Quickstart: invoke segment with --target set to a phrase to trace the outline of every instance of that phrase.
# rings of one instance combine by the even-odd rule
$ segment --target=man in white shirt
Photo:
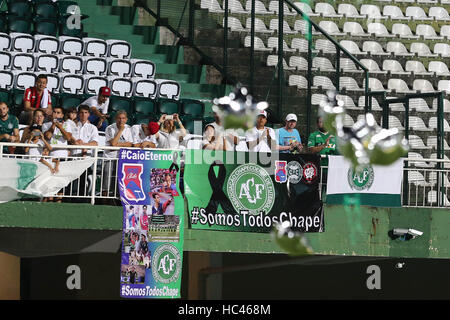
[[[133,146],[133,136],[131,128],[127,123],[128,119],[126,111],[120,109],[115,116],[115,123],[107,127],[105,131],[105,136],[106,146],[118,147],[122,147],[124,148]],[[103,192],[104,195],[113,188],[110,187],[113,186],[116,179],[116,174],[118,151],[105,150],[104,154],[106,158],[115,158],[110,160],[105,159],[104,163],[103,180],[103,187],[107,187]]]
[[[109,117],[108,113],[109,99],[111,95],[111,88],[104,86],[99,89],[98,96],[93,96],[85,100],[81,105],[88,105],[90,108],[91,114],[88,120],[97,127],[101,131],[105,131],[106,127],[107,127],[107,123],[106,119]]]
[[[59,106],[54,106],[52,114],[52,121],[44,123],[42,127],[42,131],[45,137],[49,141],[52,146],[56,145],[60,146],[69,144],[67,142],[72,140],[72,131],[71,127],[68,123],[63,120],[64,114],[63,108]],[[66,149],[53,148],[49,156],[66,159],[70,152]]]
[[[159,123],[150,121],[148,124],[137,124],[131,127],[132,132],[133,136],[133,147],[146,148],[156,148],[156,142],[153,136],[159,131]]]
[[[90,114],[90,110],[89,106],[85,105],[80,105],[78,108],[78,114],[79,120],[77,124],[75,132],[72,135],[72,144],[82,146],[98,146],[99,136],[97,127],[91,124],[88,119]],[[93,154],[91,150],[83,149],[77,149],[73,151],[75,156],[84,156]]]
[[[225,130],[221,122],[221,120],[217,112],[214,112],[214,116],[215,122],[214,122],[207,124],[213,126],[214,130],[215,141],[225,141],[225,150],[231,151],[235,149],[234,148],[239,142],[239,136],[235,129],[229,129]],[[205,130],[206,132],[206,128],[205,126]],[[225,140],[222,139],[225,138]]]
[[[272,150],[277,150],[277,144],[276,140],[275,131],[271,128],[264,126],[267,122],[267,113],[265,110],[261,110],[257,116],[256,127],[249,129],[246,133],[246,143],[247,141],[249,151],[256,152],[272,152]]]

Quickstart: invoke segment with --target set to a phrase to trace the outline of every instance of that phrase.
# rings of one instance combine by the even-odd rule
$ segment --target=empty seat
[[[418,36],[413,34],[410,28],[407,24],[401,23],[394,23],[392,26],[392,30],[391,32],[392,34],[400,36],[402,38],[413,39],[417,39],[420,37]]]
[[[122,59],[130,58],[131,54],[131,45],[128,41],[119,40],[107,39],[106,42],[108,46],[108,54],[107,52],[108,57],[111,57],[115,58]]]
[[[363,44],[363,51],[366,52],[370,52],[371,55],[390,55],[390,53],[389,52],[385,52],[383,48],[379,42],[373,41],[364,41]]]
[[[334,8],[331,4],[327,3],[320,2],[315,4],[315,13],[318,13],[325,17],[336,18],[340,18],[344,16],[341,14],[336,13],[335,9]]]
[[[270,14],[274,13],[266,9],[265,5],[259,0],[255,0],[255,14]],[[246,3],[245,10],[248,12],[252,11],[251,10],[252,1],[251,0],[247,0]]]
[[[325,53],[336,53],[336,47],[330,40],[324,39],[318,39],[315,44],[315,49],[321,51]]]
[[[338,5],[338,13],[348,18],[365,18],[365,16],[360,14],[354,5],[345,3],[342,3]]]
[[[437,136],[428,136],[427,141],[427,146],[432,149],[436,149],[437,151]],[[444,150],[447,151],[449,151],[450,149],[450,147],[445,139],[443,139]],[[436,120],[435,120],[433,125],[436,126]]]
[[[279,1],[270,1],[269,4],[269,11],[271,11],[277,14],[278,14],[279,10]],[[283,14],[286,15],[295,15],[298,13],[291,11],[291,10],[289,6],[288,7],[286,3],[283,3]]]
[[[201,0],[201,8],[208,9],[210,12],[223,13],[224,11],[217,0]]]
[[[8,31],[11,33],[20,33],[31,34],[32,30],[32,20],[29,18],[23,18],[11,15],[8,15]]]
[[[406,156],[410,159],[414,159],[421,160],[423,161],[409,161],[409,165],[417,167],[430,167],[430,164],[422,160],[424,159],[423,157],[420,153],[414,152],[408,152],[408,156]]]
[[[38,20],[34,22],[34,33],[44,35],[52,36],[56,37],[58,33],[58,22],[55,20]]]
[[[7,13],[17,17],[28,18],[32,17],[33,9],[33,5],[31,2],[23,1],[8,1],[7,4]]]
[[[299,9],[304,13],[308,15],[309,17],[318,16],[321,14],[317,13],[314,12],[309,4],[304,2],[294,2],[293,5]]]
[[[429,18],[423,9],[423,8],[416,6],[408,6],[406,9],[405,14],[407,17],[411,17],[412,20],[433,20],[433,18]]]
[[[409,72],[405,72],[402,66],[399,62],[400,61],[387,59],[383,61],[383,67],[382,65],[383,70],[387,71],[393,74],[409,74]]]
[[[343,125],[347,127],[352,127],[354,125],[354,121],[352,117],[348,114],[345,114],[343,121]]]
[[[60,72],[67,73],[78,74],[82,74],[83,72],[83,60],[81,57],[73,56],[60,56]]]
[[[371,34],[375,34],[375,36],[380,37],[394,37],[396,36],[390,33],[389,32],[384,24],[376,22],[372,22],[374,23],[368,23],[368,33]]]
[[[427,192],[427,203],[431,205],[437,205],[438,201],[438,196],[439,198],[439,199],[443,199],[443,203],[440,204],[446,207],[450,205],[450,202],[445,194],[441,192],[439,194],[436,190],[432,190]]]
[[[145,115],[155,114],[156,112],[156,105],[155,100],[150,99],[148,98],[138,97],[134,97],[135,102],[134,103],[134,108],[137,113]]]
[[[355,64],[351,59],[347,58],[340,58],[340,66],[341,70],[354,73],[358,73],[362,72],[362,70],[357,68]]]
[[[289,34],[298,33],[290,27],[287,21],[283,21],[283,34]],[[270,22],[269,29],[276,31],[278,31],[279,22],[278,19],[271,19]]]
[[[299,38],[293,38],[291,42],[291,48],[294,49],[298,50],[300,52],[308,52],[308,47],[309,45],[307,40]]]
[[[445,94],[450,94],[450,80],[439,80],[438,85],[438,91],[444,91],[447,93]]]
[[[34,73],[30,72],[26,72],[15,70],[13,72],[15,76],[15,80],[14,87],[17,89],[24,90],[35,85],[36,76]]]
[[[357,82],[354,78],[350,77],[340,77],[339,81],[339,85],[341,90],[344,89],[348,91],[364,91],[364,89],[359,87],[358,83]]]
[[[367,55],[367,52],[365,52],[364,48],[362,52],[359,47],[354,41],[348,40],[341,40],[339,44],[352,54],[357,55]]]
[[[323,20],[319,22],[319,27],[320,27],[326,32],[331,35],[336,36],[346,35],[345,34],[345,24],[344,27],[344,33],[343,31],[342,33],[337,24],[332,21],[327,21]]]
[[[8,90],[13,88],[14,84],[14,74],[10,71],[4,70],[0,70],[0,88],[2,89],[6,89]]]
[[[12,44],[10,48],[11,51],[26,52],[33,52],[34,50],[35,42],[34,37],[29,34],[19,33],[10,33]]]
[[[447,64],[441,61],[430,61],[428,66],[428,70],[431,72],[435,72],[437,75],[442,76],[450,76],[450,72],[447,66]]]
[[[105,40],[100,39],[96,38],[91,38],[87,37],[82,39],[84,44],[84,55],[90,56],[101,57],[105,57],[107,56],[107,52],[108,46]]]
[[[322,87],[322,89],[325,89],[336,90],[336,88],[332,82],[328,77],[324,76],[314,76],[313,81],[313,86],[316,87]]]
[[[411,108],[418,112],[436,112],[437,107],[433,110],[427,103],[423,98],[412,98],[414,99],[410,99],[409,104],[410,108]]]
[[[313,67],[323,71],[335,71],[334,67],[328,58],[322,57],[314,57],[312,63]]]
[[[443,108],[444,113],[450,113],[450,100],[444,98],[443,101]],[[438,108],[438,100],[435,98],[432,103],[433,112],[437,110]]]
[[[59,73],[47,73],[47,87],[46,87],[50,92],[55,94],[59,93],[60,84],[60,80],[58,74]]]
[[[397,56],[414,56],[414,53],[410,53],[402,42],[395,41],[391,41],[386,44],[386,51],[394,53]]]
[[[407,62],[406,60],[405,69],[406,71],[414,73],[416,75],[433,75],[433,73],[426,70],[424,66],[421,61],[408,60]]]
[[[52,36],[42,35],[36,35],[34,36],[36,47],[36,52],[50,54],[58,54],[59,52],[59,42],[57,38]]]
[[[12,62],[12,57],[10,53],[1,51],[0,54],[0,70],[9,70]]]
[[[267,44],[270,49],[275,49],[275,51],[278,51],[278,38],[276,37],[269,37]],[[284,39],[283,42],[283,51],[288,52],[292,52],[296,51],[295,49],[291,49],[286,43]]]
[[[58,56],[51,54],[40,54],[42,55],[37,55],[35,56],[36,66],[36,71],[44,71],[47,73],[51,73],[58,72],[59,70],[59,61]]]
[[[371,59],[361,59],[360,62],[368,69],[370,73],[386,73],[386,71],[381,70],[378,65],[377,62]]]
[[[32,54],[24,53],[13,53],[12,56],[11,68],[14,70],[30,71],[34,71],[35,66],[34,57]]]
[[[431,57],[435,57],[438,56],[432,53],[427,45],[428,44],[417,42],[412,42],[410,48],[410,52],[417,53],[418,56]]]
[[[82,75],[71,74],[67,73],[60,73],[59,76],[61,84],[60,88],[61,92],[67,93],[78,94],[83,94],[84,86],[84,80]]]
[[[278,63],[278,56],[276,55],[269,55],[267,58],[266,62],[267,66],[277,67]],[[286,70],[294,70],[295,68],[288,66],[288,65],[283,57],[283,68]]]
[[[428,128],[424,122],[422,118],[415,116],[409,116],[409,128],[416,131],[423,131],[428,132],[433,130],[429,128]]]
[[[291,86],[295,86],[301,89],[307,89],[308,87],[308,83],[307,79],[303,76],[299,75],[290,75],[288,79],[288,85]]]
[[[430,129],[437,130],[438,124],[438,118],[436,117],[430,117],[429,122],[429,127]],[[450,127],[446,119],[443,119],[443,131],[446,132],[450,132]]]
[[[259,19],[260,18],[255,18],[254,22],[255,24],[255,32],[262,33],[273,33],[273,30],[267,28],[267,27],[263,20]],[[251,18],[247,18],[246,21],[246,29],[243,28],[241,24],[240,26],[240,30],[238,29],[237,31],[249,31],[251,27]],[[240,25],[240,20],[239,23]]]
[[[181,102],[181,110],[183,115],[189,115],[195,118],[200,117],[198,118],[203,118],[205,107],[204,103],[198,100],[190,99],[182,99]]]
[[[429,17],[435,18],[437,20],[442,20],[446,21],[450,20],[450,17],[448,12],[445,8],[441,7],[431,7],[428,13]]]
[[[135,77],[153,79],[156,71],[155,63],[149,60],[137,59],[131,59],[130,61],[132,64],[132,76]]]
[[[418,171],[416,171],[408,170],[408,182],[411,183],[412,183],[417,186],[423,186],[421,187],[429,186],[430,184],[426,182],[424,177],[423,174]]]
[[[343,29],[344,33],[347,33],[352,36],[370,36],[370,34],[365,32],[361,25],[357,22],[354,22],[348,21],[344,23]]]
[[[242,25],[242,24],[238,18],[234,17],[228,17],[227,22],[226,20],[229,29],[232,31],[248,31]],[[223,25],[225,28],[225,18],[223,18]],[[256,18],[255,20],[255,31],[256,29]],[[250,19],[249,17],[248,19]]]
[[[355,104],[353,100],[350,96],[346,95],[345,95],[340,94],[336,96],[337,101],[338,100],[343,101],[344,105],[345,108],[348,109],[357,110],[361,110],[361,108],[355,105]]]
[[[175,81],[171,80],[161,79],[157,79],[155,80],[158,85],[158,97],[178,100],[180,96],[181,91],[181,87],[179,83]]]
[[[327,96],[324,94],[320,94],[314,93],[316,94],[312,94],[311,100],[311,104],[314,105],[321,105],[322,102],[326,102],[327,100]]]
[[[395,116],[391,115],[389,115],[388,119],[389,129],[396,128],[402,131],[404,130],[404,128],[402,124],[399,119]],[[383,125],[383,118],[381,118],[381,125]]]
[[[159,98],[157,104],[159,113],[164,114],[172,114],[176,113],[180,114],[180,111],[181,107],[179,101],[171,99],[163,98]]]
[[[409,135],[408,140],[411,149],[424,150],[431,150],[431,148],[430,146],[426,146],[423,141],[419,136],[415,135]]]
[[[393,90],[394,90],[399,93],[412,93],[407,84],[404,80],[400,79],[389,79],[388,82],[388,89]]]
[[[292,67],[296,68],[298,70],[307,70],[308,68],[308,63],[306,59],[302,57],[298,56],[291,56],[289,59],[289,66]]]
[[[393,20],[409,20],[412,18],[408,17],[405,17],[405,16],[402,11],[398,6],[390,5],[385,5],[383,8],[383,15],[387,17],[389,17]]]
[[[443,39],[443,36],[439,36],[437,35],[435,30],[431,25],[425,24],[420,24],[416,26],[416,35],[421,36],[422,36],[426,39],[440,40]]]
[[[98,76],[88,76],[84,75],[86,76],[83,76],[85,86],[84,90],[86,94],[94,94],[92,95],[98,94],[100,88],[104,86],[108,86],[108,80],[106,77]]]
[[[11,37],[8,35],[10,34],[2,33],[0,31],[0,51],[9,51],[9,50],[11,46]]]
[[[267,48],[264,43],[259,37],[255,36],[254,39],[254,50],[257,51],[272,51],[272,48]],[[246,36],[244,40],[244,46],[247,47],[251,47],[251,36]]]
[[[131,75],[132,69],[132,64],[128,58],[128,60],[124,59],[113,59],[109,58],[107,59],[108,65],[108,75],[113,76],[124,77],[128,77]]]
[[[371,91],[386,91],[382,83],[379,79],[375,78],[369,78],[369,87]],[[365,79],[364,81],[364,86],[365,84]]]
[[[107,74],[108,66],[107,61],[105,58],[87,57],[83,57],[84,65],[84,74],[101,76],[105,76]]]
[[[134,85],[134,91],[133,95],[143,97],[149,98],[153,99],[157,97],[157,83],[152,79],[136,78],[132,78]]]
[[[110,86],[112,93],[112,94],[124,97],[131,97],[133,92],[133,83],[131,79],[130,78],[112,77],[108,77],[109,86]]]
[[[433,49],[434,54],[438,54],[442,56],[443,57],[449,57],[450,55],[450,45],[446,43],[436,43],[434,46],[434,51]]]
[[[74,56],[82,56],[84,51],[84,43],[81,39],[73,37],[65,36],[60,36],[58,39],[60,43],[60,53],[62,54]]]

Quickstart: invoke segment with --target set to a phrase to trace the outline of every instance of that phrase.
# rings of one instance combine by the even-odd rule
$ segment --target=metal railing
[[[402,185],[403,207],[449,207],[450,203],[449,199],[450,193],[450,160],[432,159],[405,158],[405,163],[409,166],[404,168],[404,175],[408,177],[407,183]],[[104,151],[112,151],[121,149],[116,147],[105,147],[85,146],[84,149],[91,150],[94,164],[89,168],[77,179],[71,182],[68,186],[61,190],[61,194],[53,196],[69,199],[85,199],[94,205],[98,199],[119,200],[118,181],[117,183],[118,158],[109,158],[104,156]],[[11,158],[26,159],[34,157],[22,154],[11,154],[3,153],[3,146],[22,147],[37,147],[37,145],[31,144],[5,143],[0,141],[0,158]],[[321,196],[325,196],[326,184],[321,174],[319,188]],[[80,149],[80,146],[53,146],[57,149]],[[82,157],[75,157],[68,156],[67,161],[83,159]],[[322,169],[327,169],[327,167],[322,167]]]

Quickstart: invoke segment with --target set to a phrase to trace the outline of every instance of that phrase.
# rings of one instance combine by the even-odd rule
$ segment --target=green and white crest
[[[269,213],[273,206],[275,201],[275,190],[272,179],[266,170],[258,165],[249,163],[238,166],[229,176],[227,186],[227,194],[235,210],[239,212],[242,210],[248,210],[250,214],[256,215],[263,211],[267,214]]]
[[[353,168],[349,168],[348,173],[348,180],[349,186],[353,189],[358,191],[370,189],[373,183],[374,179],[374,171],[371,165],[365,167],[361,170],[354,170]]]
[[[179,251],[174,245],[170,244],[163,244],[156,249],[153,257],[152,258],[152,274],[154,279],[158,282],[166,284],[176,281],[179,277],[181,272],[182,265],[181,264],[181,256]]]

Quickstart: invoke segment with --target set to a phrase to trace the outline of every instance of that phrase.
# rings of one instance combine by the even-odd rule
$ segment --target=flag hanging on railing
[[[0,173],[0,202],[12,201],[24,198],[39,198],[55,196],[62,188],[66,187],[69,183],[78,178],[94,163],[94,159],[77,160],[62,162],[58,164],[57,171],[52,172],[50,168],[42,163],[37,161],[21,159],[12,159],[4,158],[0,160],[1,175]],[[50,164],[54,167],[56,165]]]
[[[356,170],[351,166],[350,162],[341,156],[329,156],[329,162],[327,182],[327,189],[326,204],[346,204],[351,197],[356,197],[360,205],[391,207],[401,207],[401,191],[403,175],[403,159],[401,158],[391,165],[387,166],[368,165],[363,168]]]
[[[184,204],[179,185],[180,168],[178,161],[181,156],[179,151],[163,150],[149,150],[121,149],[119,153],[118,174],[118,182],[121,201],[123,205],[123,231],[121,269],[121,297],[130,298],[180,298],[180,293],[183,249],[183,228]]]

